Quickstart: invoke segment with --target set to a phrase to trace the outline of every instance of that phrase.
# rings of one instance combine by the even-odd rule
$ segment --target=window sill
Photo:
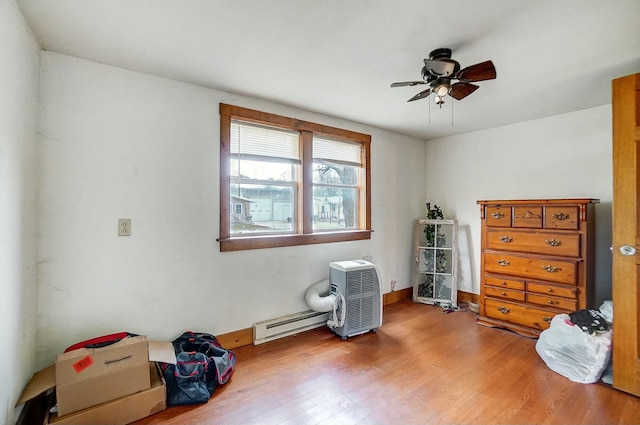
[[[220,239],[220,252],[238,251],[243,250],[260,249],[293,246],[340,242],[366,240],[371,238],[372,230],[358,230],[354,231],[328,232],[309,234],[283,235],[273,236],[251,236]]]

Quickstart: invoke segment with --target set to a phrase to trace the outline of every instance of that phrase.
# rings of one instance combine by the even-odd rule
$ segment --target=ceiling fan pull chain
[[[453,128],[454,124],[454,115],[453,110],[454,106],[454,102],[450,102],[451,104],[451,125]]]

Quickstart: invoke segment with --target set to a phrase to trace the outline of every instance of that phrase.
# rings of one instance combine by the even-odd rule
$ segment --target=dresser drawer
[[[513,207],[513,227],[520,228],[542,228],[543,219],[542,210],[542,206],[535,206],[529,207],[520,206],[516,207]]]
[[[490,277],[486,276],[484,281],[486,285],[516,290],[521,290],[521,291],[525,289],[525,283],[522,281],[493,277]]]
[[[525,301],[525,292],[523,291],[512,290],[489,286],[485,286],[484,290],[485,292],[485,296],[491,297],[495,297],[508,299],[516,301]]]
[[[548,328],[551,320],[556,313],[539,308],[523,305],[487,298],[485,300],[485,313],[487,317],[525,326],[539,330],[543,330]]]
[[[543,283],[533,282],[527,282],[526,288],[527,292],[550,295],[551,296],[562,297],[572,299],[577,299],[577,287],[572,285],[555,285]]]
[[[550,296],[541,294],[527,293],[526,296],[526,301],[530,303],[540,305],[552,307],[562,309],[570,312],[576,310],[576,300],[572,300],[570,299]]]
[[[486,206],[486,214],[485,218],[487,226],[494,227],[511,227],[511,207],[495,206]]]
[[[508,229],[488,229],[486,242],[489,249],[545,254],[561,256],[580,257],[580,235],[575,233],[570,234],[554,233],[524,232],[520,232]]]
[[[579,228],[579,224],[578,207],[547,206],[545,209],[545,228],[554,229],[569,229],[574,230]]]
[[[484,258],[484,267],[486,272],[525,277],[536,279],[561,283],[572,284],[576,283],[576,271],[577,267],[576,262],[556,260],[557,259],[542,259],[525,257],[509,254],[509,255],[489,253],[485,253]]]

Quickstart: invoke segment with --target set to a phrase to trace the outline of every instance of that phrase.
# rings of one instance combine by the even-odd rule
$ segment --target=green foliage
[[[435,205],[432,209],[430,203],[426,204],[427,211],[426,218],[429,219],[443,219],[443,214],[441,208]],[[435,226],[427,225],[424,230],[427,242],[427,246],[434,246],[435,236]],[[438,241],[439,245],[444,243],[444,235],[438,235]]]
[[[443,214],[441,208],[434,204],[434,206],[432,209],[430,203],[426,203],[427,212],[426,217],[428,219],[443,219]]]

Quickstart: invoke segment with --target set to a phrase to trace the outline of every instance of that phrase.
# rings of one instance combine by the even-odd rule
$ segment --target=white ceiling
[[[446,0],[129,0],[16,0],[44,49],[89,60],[283,104],[426,139],[521,122],[610,103],[611,79],[640,71],[640,0]],[[461,101],[450,99],[438,110],[432,97],[414,102],[405,102],[427,86],[389,88],[391,82],[419,80],[422,62],[431,50],[441,47],[451,47],[454,58],[464,67],[491,59],[497,70],[497,79],[478,83],[480,89]]]

